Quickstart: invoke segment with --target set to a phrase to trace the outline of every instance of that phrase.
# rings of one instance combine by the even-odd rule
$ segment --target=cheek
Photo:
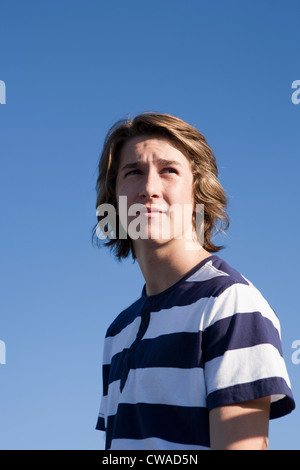
[[[136,202],[136,198],[134,195],[134,189],[133,185],[127,182],[126,183],[122,182],[116,184],[116,190],[115,192],[116,196],[117,208],[117,212],[121,218],[122,215],[126,218],[127,216],[128,210],[130,206]]]
[[[122,198],[123,200],[126,199],[128,206],[136,202],[136,199],[133,186],[128,185],[120,185],[120,186],[116,188],[116,193],[117,203],[119,203],[119,199]]]
[[[186,199],[188,199],[190,203],[194,205],[194,182],[192,174],[191,176],[187,182],[186,183],[185,193],[186,195]]]
[[[194,200],[193,181],[188,180],[184,180],[180,182],[176,182],[171,188],[170,186],[168,193],[171,199],[175,202],[185,204],[190,204],[194,205]]]
[[[116,183],[116,187],[115,191],[117,199],[118,199],[119,196],[123,196],[128,194],[128,185],[124,184],[124,182],[118,182],[118,179]]]

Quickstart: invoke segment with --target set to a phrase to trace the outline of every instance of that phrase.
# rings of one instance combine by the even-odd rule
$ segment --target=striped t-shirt
[[[212,255],[199,264],[174,285],[157,295],[147,296],[144,287],[141,297],[118,316],[108,329],[105,339],[103,365],[103,395],[96,429],[106,431],[106,450],[137,449],[166,449],[189,450],[210,448],[209,429],[209,411],[213,408],[245,401],[271,396],[270,419],[282,416],[292,411],[295,405],[281,347],[280,326],[277,316],[258,290],[247,280],[216,255]]]

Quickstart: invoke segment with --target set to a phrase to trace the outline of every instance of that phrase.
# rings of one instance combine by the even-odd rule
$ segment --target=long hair
[[[226,212],[227,200],[225,192],[218,179],[218,170],[215,157],[204,136],[195,128],[177,117],[167,114],[149,112],[138,115],[133,119],[126,119],[116,122],[107,133],[99,163],[99,170],[96,187],[97,196],[96,208],[103,204],[110,204],[117,209],[117,204],[115,188],[121,149],[126,142],[134,137],[149,136],[165,138],[184,154],[191,164],[194,186],[193,191],[195,204],[204,204],[204,221],[203,248],[210,252],[218,252],[223,246],[217,246],[212,242],[212,238],[217,232],[226,230],[229,226],[229,218]],[[131,254],[135,258],[132,240],[128,237],[124,239],[118,237],[118,230],[119,222],[118,217],[116,213],[116,236],[107,240],[104,245],[111,247],[119,260],[127,258]],[[98,245],[97,224],[93,229],[93,241],[96,237]],[[102,219],[98,215],[98,222]]]

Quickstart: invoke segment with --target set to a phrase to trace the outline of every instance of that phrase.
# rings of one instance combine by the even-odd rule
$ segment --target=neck
[[[135,246],[135,253],[141,270],[146,283],[146,291],[147,295],[155,295],[165,290],[177,282],[189,271],[203,260],[211,255],[199,244],[195,242],[187,248],[185,243],[179,243],[183,240],[173,240],[166,244],[150,247],[145,244]]]

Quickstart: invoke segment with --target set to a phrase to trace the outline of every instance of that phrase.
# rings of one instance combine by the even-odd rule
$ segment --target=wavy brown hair
[[[227,200],[225,192],[218,179],[218,170],[215,157],[204,136],[194,127],[173,115],[149,112],[141,114],[132,119],[126,119],[116,122],[107,133],[99,163],[99,170],[96,188],[97,195],[96,208],[103,204],[110,204],[117,208],[117,204],[115,188],[121,150],[124,144],[132,138],[140,136],[154,136],[166,139],[186,156],[190,163],[194,179],[194,204],[204,204],[204,221],[203,248],[210,252],[216,252],[224,247],[216,246],[212,241],[212,237],[218,232],[226,230],[229,226],[229,218],[226,212]],[[131,254],[135,260],[135,257],[132,241],[129,237],[121,240],[118,236],[118,229],[119,223],[117,214],[115,239],[110,237],[104,244],[111,247],[119,260],[126,258]],[[97,236],[97,224],[93,229],[93,241]],[[98,216],[98,222],[102,219]]]

